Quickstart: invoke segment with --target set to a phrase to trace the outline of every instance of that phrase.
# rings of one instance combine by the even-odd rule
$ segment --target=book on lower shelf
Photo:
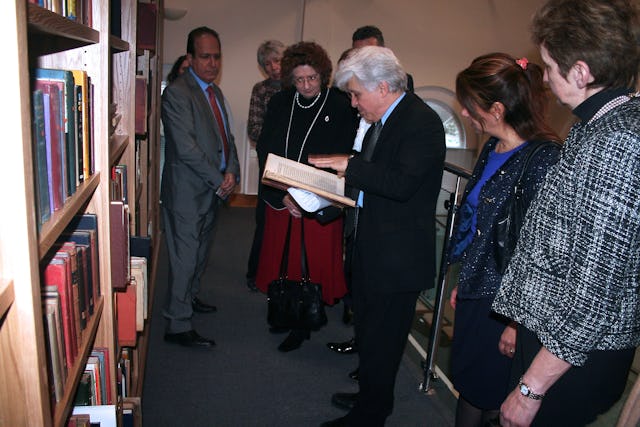
[[[124,290],[115,291],[117,324],[117,332],[118,342],[120,346],[135,347],[137,338],[136,317],[137,284],[131,280]]]
[[[110,201],[110,217],[111,257],[112,289],[117,290],[124,290],[129,282],[130,273],[129,254],[129,210],[128,205],[121,201]]]
[[[58,292],[59,296],[61,314],[60,318],[65,345],[65,356],[67,369],[71,370],[77,356],[78,348],[78,336],[76,332],[75,312],[73,295],[70,263],[65,257],[54,256],[44,268],[43,277],[43,284],[47,287],[44,289],[56,288]]]
[[[98,425],[101,427],[118,427],[117,418],[117,409],[115,405],[89,405],[87,406],[74,406],[72,414],[75,415],[89,415],[90,419],[91,425]]]
[[[263,184],[286,190],[287,188],[291,187],[303,189],[329,200],[334,204],[338,206],[344,206],[355,207],[356,201],[346,196],[344,192],[345,185],[345,181],[343,177],[339,177],[335,174],[270,153],[267,158],[262,178]]]
[[[62,325],[60,321],[61,311],[60,306],[59,295],[56,287],[51,286],[43,302],[43,308],[45,331],[45,336],[47,355],[51,401],[54,405],[61,400],[64,394],[64,388],[66,381],[67,369],[61,330]]]
[[[112,403],[111,391],[109,384],[111,384],[111,374],[109,364],[109,360],[108,349],[101,347],[95,347],[87,358],[84,370],[74,398],[74,405],[79,406],[102,405],[108,405]]]

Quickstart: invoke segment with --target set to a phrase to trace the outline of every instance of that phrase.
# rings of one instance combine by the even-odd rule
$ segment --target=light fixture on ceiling
[[[165,6],[164,11],[164,17],[165,19],[174,21],[182,18],[186,15],[187,11],[186,9],[172,8],[166,8]]]

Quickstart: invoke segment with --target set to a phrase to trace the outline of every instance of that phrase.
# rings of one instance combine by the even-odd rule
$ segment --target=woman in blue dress
[[[451,296],[451,303],[455,309],[454,334],[451,358],[452,383],[460,394],[456,412],[456,427],[481,426],[498,418],[500,405],[508,394],[511,362],[516,343],[516,328],[509,320],[491,311],[491,304],[500,285],[502,272],[496,261],[495,229],[497,220],[510,202],[514,186],[522,174],[522,188],[525,208],[529,204],[547,174],[548,168],[558,160],[560,150],[559,139],[545,122],[544,115],[547,102],[543,84],[543,69],[525,58],[517,59],[502,53],[492,53],[475,59],[470,66],[458,74],[456,82],[456,96],[463,108],[462,113],[477,131],[490,136],[483,148],[465,190],[450,250],[451,262],[461,262],[459,280]],[[527,163],[529,153],[534,154]]]

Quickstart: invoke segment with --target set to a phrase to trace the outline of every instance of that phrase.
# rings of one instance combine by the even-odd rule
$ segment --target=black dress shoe
[[[193,311],[200,313],[207,313],[216,312],[217,310],[216,306],[205,303],[195,296],[192,300],[192,307]]]
[[[341,409],[347,410],[351,410],[355,405],[358,395],[358,393],[336,393],[332,395],[331,401],[333,405]]]
[[[342,354],[352,354],[357,352],[357,346],[355,342],[355,337],[347,341],[339,343],[327,343],[327,347],[333,351]]]
[[[352,379],[356,381],[359,381],[359,368],[357,368],[353,371],[349,372],[348,376]]]
[[[164,341],[178,344],[187,347],[200,347],[205,348],[215,346],[215,342],[213,340],[207,339],[201,336],[194,330],[190,330],[190,331],[178,333],[165,333],[164,337]]]
[[[294,329],[289,334],[282,343],[278,346],[278,350],[282,352],[288,352],[297,349],[301,346],[303,341],[310,338],[310,333],[308,330],[304,330]]]
[[[346,422],[346,417],[347,416],[343,417],[322,423],[320,427],[348,427],[347,420]]]
[[[258,289],[255,282],[255,278],[247,278],[246,285],[247,283],[247,286],[251,292],[258,292]]]

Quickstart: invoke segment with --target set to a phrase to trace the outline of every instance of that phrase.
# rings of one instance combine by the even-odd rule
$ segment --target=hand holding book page
[[[339,177],[343,177],[349,161],[350,155],[342,154],[333,154],[329,155],[309,155],[308,159],[309,163],[310,163],[316,167],[325,169],[326,168],[336,170]]]
[[[322,197],[328,199],[332,203],[339,206],[355,206],[355,201],[344,195],[344,178],[329,172],[325,171],[282,157],[270,153],[267,158],[264,171],[262,178],[262,182],[266,185],[272,186],[286,190],[290,187],[298,188],[309,191]]]

